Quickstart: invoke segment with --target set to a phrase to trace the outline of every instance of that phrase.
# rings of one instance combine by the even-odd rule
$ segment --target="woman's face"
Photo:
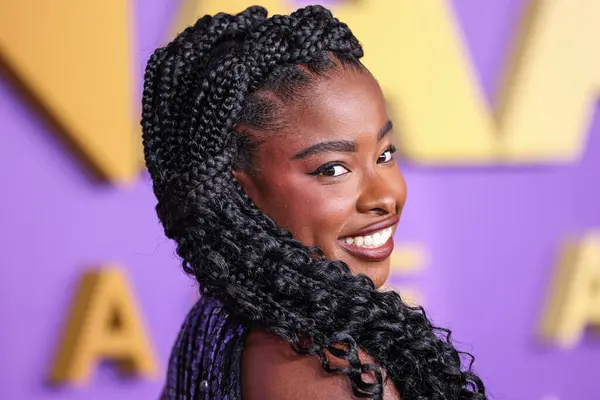
[[[394,247],[393,238],[406,197],[405,181],[394,159],[391,126],[382,92],[376,80],[367,71],[333,74],[325,79],[321,79],[304,102],[291,104],[285,107],[290,125],[281,132],[268,136],[256,151],[254,161],[258,167],[254,172],[235,171],[235,175],[259,209],[274,220],[277,225],[287,228],[303,244],[319,246],[330,260],[344,260],[356,274],[365,273],[379,287],[386,281],[390,266],[390,255]]]

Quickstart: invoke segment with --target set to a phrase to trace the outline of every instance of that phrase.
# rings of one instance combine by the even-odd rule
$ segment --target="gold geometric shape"
[[[50,376],[50,382],[59,384],[64,383],[78,385],[83,385],[88,382],[97,363],[104,360],[115,361],[122,373],[150,378],[156,376],[157,364],[143,325],[140,313],[124,272],[117,268],[108,267],[97,270],[89,271],[84,274],[73,303],[71,311]]]
[[[139,139],[136,135],[139,130],[133,110],[132,57],[132,5],[130,1],[66,0],[58,2],[47,0],[0,0],[0,61],[29,100],[33,100],[35,104],[59,133],[63,134],[88,165],[103,178],[116,182],[128,182],[137,176],[140,170],[139,159]]]
[[[422,245],[416,244],[408,244],[404,243],[401,245],[397,246],[391,256],[390,263],[392,274],[395,276],[404,275],[408,275],[421,272],[424,270],[428,262],[428,255],[426,250]]]
[[[578,160],[585,150],[590,123],[600,91],[600,40],[590,40],[600,37],[600,1],[594,0],[582,4],[572,0],[530,0],[508,58],[494,108],[489,106],[472,62],[457,19],[448,0],[357,0],[336,6],[334,13],[351,28],[365,47],[365,63],[379,80],[390,101],[394,104],[398,119],[399,144],[404,155],[416,162],[437,165],[537,164],[572,162]]]
[[[563,348],[571,348],[579,342],[587,327],[600,328],[600,232],[592,232],[577,240],[569,240],[564,246],[553,283],[550,289],[547,302],[544,309],[540,328],[541,337]]]

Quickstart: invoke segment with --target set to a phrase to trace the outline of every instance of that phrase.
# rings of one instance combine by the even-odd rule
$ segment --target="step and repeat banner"
[[[426,307],[436,324],[452,328],[457,346],[476,355],[475,367],[495,399],[536,400],[593,400],[599,398],[600,328],[600,70],[600,0],[332,0],[324,4],[352,28],[365,47],[365,63],[384,87],[396,127],[409,196],[397,235],[390,286]],[[139,114],[144,64],[154,49],[202,15],[221,11],[236,12],[257,2],[274,13],[287,13],[308,1],[187,0],[99,1],[0,0],[0,399],[138,399],[158,398],[171,346],[184,316],[196,299],[196,284],[182,273],[173,245],[164,236],[154,212],[155,201],[141,155]]]

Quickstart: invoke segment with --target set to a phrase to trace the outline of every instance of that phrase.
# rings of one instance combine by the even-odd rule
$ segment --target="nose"
[[[374,172],[364,177],[360,196],[357,202],[357,208],[360,213],[370,213],[380,215],[392,215],[399,214],[404,204],[406,197],[406,186],[402,174],[397,173],[392,176],[387,176],[390,174]]]

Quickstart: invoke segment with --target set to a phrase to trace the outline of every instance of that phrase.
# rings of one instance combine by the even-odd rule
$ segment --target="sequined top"
[[[203,296],[194,306],[188,314],[182,326],[170,356],[165,387],[161,396],[161,400],[241,400],[241,356],[247,328],[228,314],[216,300]]]

